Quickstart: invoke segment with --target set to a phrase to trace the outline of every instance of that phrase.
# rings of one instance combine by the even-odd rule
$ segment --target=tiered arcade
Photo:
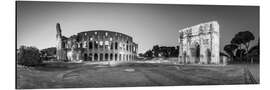
[[[130,61],[135,59],[137,54],[138,46],[135,42],[134,44],[132,37],[128,36],[128,35],[117,32],[102,30],[96,30],[81,32],[68,38],[61,36],[61,33],[60,24],[57,24],[57,53],[57,59],[60,60],[75,61],[79,60],[88,61]]]

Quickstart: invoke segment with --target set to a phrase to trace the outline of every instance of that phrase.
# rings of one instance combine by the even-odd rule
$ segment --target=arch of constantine
[[[202,23],[197,25],[185,28],[181,30],[179,30],[179,55],[178,59],[181,64],[222,64],[225,62],[221,60],[220,61],[220,57],[219,52],[220,54],[219,47],[219,25],[217,21],[212,21],[210,22]]]

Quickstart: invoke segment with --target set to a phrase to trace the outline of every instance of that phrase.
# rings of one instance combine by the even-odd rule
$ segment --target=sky
[[[152,49],[153,45],[166,46],[174,46],[178,45],[178,38],[179,34],[178,31],[184,28],[199,24],[205,22],[214,21],[212,20],[218,21],[220,28],[220,48],[222,52],[224,46],[229,43],[236,33],[242,31],[249,31],[253,33],[255,37],[255,41],[252,41],[251,46],[256,45],[259,37],[259,6],[225,6],[203,5],[188,5],[166,4],[137,4],[103,3],[68,2],[42,2],[16,1],[16,18],[17,48],[22,45],[33,46],[37,47],[38,49],[42,49],[56,46],[56,23],[61,23],[62,35],[69,37],[83,31],[100,30],[106,30],[120,32],[131,36],[135,42],[139,45],[139,53],[145,52],[147,50]]]

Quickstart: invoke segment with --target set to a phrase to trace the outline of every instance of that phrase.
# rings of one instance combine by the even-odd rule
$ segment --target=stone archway
[[[104,61],[103,58],[103,54],[101,53],[99,58],[101,58],[98,60],[103,61]]]
[[[183,57],[184,63],[188,62],[187,61],[187,56],[186,52],[184,52]]]
[[[195,63],[199,63],[200,61],[200,45],[196,45],[196,52],[195,59]]]
[[[94,55],[94,61],[98,61],[98,54],[96,52]]]
[[[115,54],[115,61],[118,61],[118,54]]]
[[[109,61],[109,54],[107,53],[106,52],[104,61]]]
[[[201,49],[199,43],[195,42],[196,43],[193,43],[190,49],[191,50],[191,54],[194,59],[194,63],[198,64],[199,62],[200,64],[200,51]]]
[[[210,64],[211,62],[211,50],[209,49],[206,50],[207,60],[207,64]]]
[[[87,54],[85,52],[84,57],[84,61],[87,61]]]
[[[111,52],[110,57],[110,61],[114,60],[113,59],[113,54]]]

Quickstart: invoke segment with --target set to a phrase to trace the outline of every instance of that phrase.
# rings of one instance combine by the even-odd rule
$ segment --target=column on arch
[[[113,53],[109,53],[109,58],[108,56],[109,60],[109,61],[113,61]]]
[[[122,61],[122,54],[119,54],[119,61]]]
[[[92,61],[94,61],[94,53],[91,52],[92,55],[91,60]]]
[[[134,60],[132,58],[132,54],[130,54],[130,61]]]
[[[100,53],[97,52],[98,57],[97,58],[98,61],[100,61]]]

